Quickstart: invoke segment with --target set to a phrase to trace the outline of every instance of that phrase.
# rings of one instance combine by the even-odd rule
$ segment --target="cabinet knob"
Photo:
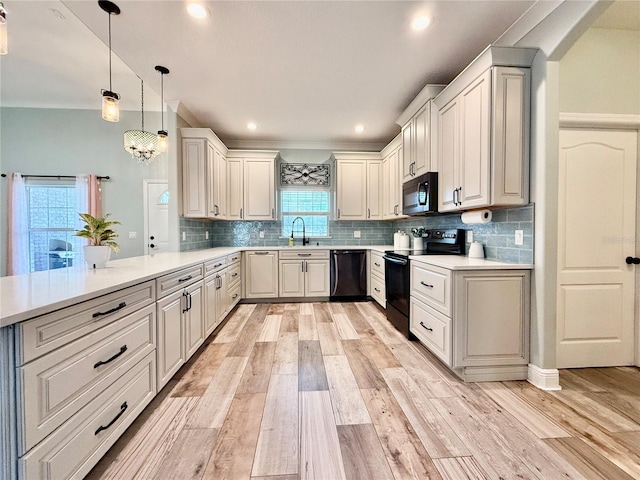
[[[628,256],[627,258],[626,256],[625,262],[630,265],[633,264],[640,264],[640,258]]]

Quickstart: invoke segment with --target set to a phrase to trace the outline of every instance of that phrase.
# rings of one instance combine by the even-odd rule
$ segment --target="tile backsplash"
[[[533,263],[533,228],[534,206],[531,204],[523,207],[494,210],[492,221],[486,224],[468,225],[462,223],[459,213],[446,214],[424,217],[412,217],[408,219],[395,221],[329,221],[329,230],[331,238],[312,239],[312,246],[317,242],[321,245],[377,245],[393,243],[393,233],[399,229],[409,233],[411,228],[422,227],[429,229],[446,228],[459,228],[473,231],[473,240],[483,244],[486,258],[515,263]],[[191,219],[180,217],[180,232],[186,232],[186,240],[181,242],[179,250],[183,251],[225,246],[281,246],[287,244],[287,240],[280,237],[280,221],[271,222],[215,221]],[[523,230],[524,241],[522,246],[516,246],[514,240],[514,230]],[[354,238],[353,231],[361,231],[361,238]],[[260,238],[260,231],[264,232],[264,238]],[[208,230],[209,240],[205,237]]]

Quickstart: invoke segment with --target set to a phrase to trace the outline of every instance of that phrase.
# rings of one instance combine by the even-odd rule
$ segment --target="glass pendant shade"
[[[159,130],[157,136],[158,149],[163,153],[167,152],[169,147],[168,133],[163,130]]]
[[[8,52],[8,39],[7,34],[6,15],[6,11],[2,2],[0,2],[0,55],[6,55]]]
[[[119,122],[119,95],[113,92],[104,91],[102,93],[102,118],[107,121],[112,122]]]
[[[124,132],[124,148],[131,154],[132,158],[136,159],[141,163],[150,163],[152,159],[161,153],[159,149],[157,135],[143,130],[129,130]]]

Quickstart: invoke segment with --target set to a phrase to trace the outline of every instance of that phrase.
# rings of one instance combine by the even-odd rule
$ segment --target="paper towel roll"
[[[482,224],[489,223],[492,218],[492,211],[486,209],[473,211],[463,212],[461,216],[461,219],[464,224]]]

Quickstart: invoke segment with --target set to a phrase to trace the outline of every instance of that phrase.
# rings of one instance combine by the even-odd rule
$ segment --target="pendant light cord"
[[[112,58],[111,37],[111,13],[109,13],[108,16],[108,30],[109,52],[109,76],[110,78],[109,91],[112,92]]]
[[[139,77],[141,81],[141,104],[142,126],[141,130],[144,131],[144,84],[143,80]]]
[[[164,122],[163,124],[164,118],[164,105],[163,94],[164,90],[163,83],[164,74],[161,73],[161,122],[161,130],[164,131]]]

